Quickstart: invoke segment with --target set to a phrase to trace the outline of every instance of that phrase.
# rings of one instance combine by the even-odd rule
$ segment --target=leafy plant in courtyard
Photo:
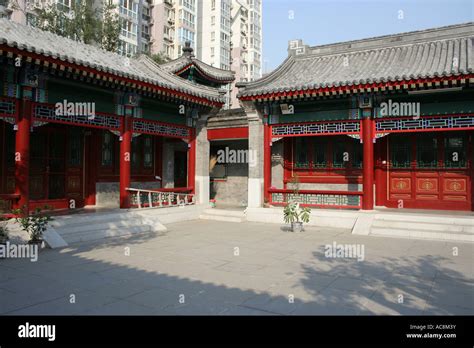
[[[13,210],[13,213],[18,216],[15,218],[16,222],[20,225],[21,229],[28,233],[30,239],[29,243],[37,243],[42,242],[43,233],[46,231],[49,222],[53,220],[50,215],[45,213],[41,208],[37,208],[29,215],[27,211],[25,206],[23,209],[19,209]],[[44,210],[49,209],[45,205]]]
[[[292,201],[287,204],[284,209],[284,220],[286,224],[293,223],[308,223],[310,219],[311,208],[307,207],[301,207],[300,203]]]
[[[299,194],[300,186],[300,182],[299,175],[295,173],[293,177],[291,179],[289,183],[291,188],[293,190],[293,194],[296,198]]]
[[[294,232],[299,232],[303,230],[303,223],[309,223],[311,210],[309,207],[302,207],[299,202],[300,194],[300,181],[299,177],[296,173],[292,178],[290,182],[290,188],[294,191],[290,194],[287,194],[288,203],[286,205],[283,210],[285,223],[291,224],[291,230]]]
[[[7,222],[0,218],[0,244],[2,244],[6,243],[9,239],[9,235],[7,226]]]

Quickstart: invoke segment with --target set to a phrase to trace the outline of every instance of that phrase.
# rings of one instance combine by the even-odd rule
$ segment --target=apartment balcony
[[[131,19],[135,22],[136,22],[138,18],[138,14],[135,12],[129,10],[123,7],[120,7],[119,13],[123,16],[127,18]]]
[[[173,6],[173,0],[164,0],[164,4],[166,5]]]
[[[143,38],[149,41],[150,39],[150,34],[146,33],[142,33],[142,38]]]
[[[146,14],[142,14],[142,19],[149,22],[151,20],[151,16]]]
[[[170,25],[174,26],[175,22],[175,19],[170,17],[167,19],[167,21]]]
[[[169,42],[173,42],[174,40],[175,39],[171,36],[167,34],[164,34],[164,40]]]

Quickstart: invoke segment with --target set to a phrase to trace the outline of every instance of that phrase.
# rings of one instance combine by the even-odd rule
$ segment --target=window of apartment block
[[[180,5],[192,11],[192,12],[196,12],[195,11],[196,0],[180,0]]]
[[[212,0],[211,5],[211,9],[214,10],[215,10],[216,1],[214,0]]]
[[[119,12],[124,15],[132,18],[135,19],[137,18],[138,7],[138,3],[137,3],[133,0],[120,0],[120,5]]]
[[[211,19],[211,25],[215,25],[215,16],[212,16]]]
[[[194,27],[195,23],[195,16],[191,13],[186,10],[180,10],[179,14],[181,22],[189,27]]]
[[[228,46],[230,40],[228,39],[230,39],[229,35],[225,34],[226,33],[221,32],[220,37],[222,47],[223,46]]]
[[[195,35],[195,33],[185,28],[180,28],[179,31],[179,39],[181,43],[183,43],[187,41],[190,41],[191,43],[191,47],[194,47]],[[181,52],[181,48],[180,47],[179,52]]]
[[[230,31],[230,22],[229,18],[228,18],[221,16],[221,28],[226,31]]]
[[[215,41],[215,32],[213,32],[215,31],[211,32],[211,41]]]
[[[136,38],[137,32],[137,24],[129,20],[122,19],[121,31],[121,35],[128,38]]]
[[[211,57],[214,57],[215,52],[215,48],[213,47],[211,47]]]

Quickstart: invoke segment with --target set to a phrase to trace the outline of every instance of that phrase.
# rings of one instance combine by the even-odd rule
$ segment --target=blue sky
[[[268,72],[279,66],[287,56],[288,40],[303,39],[304,43],[312,46],[410,31],[467,22],[474,21],[474,0],[324,0],[263,0],[263,72]],[[400,13],[403,18],[399,19]],[[290,19],[292,13],[294,18]]]

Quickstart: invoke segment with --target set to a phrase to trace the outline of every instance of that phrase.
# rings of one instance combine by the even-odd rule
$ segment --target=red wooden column
[[[373,119],[369,116],[363,119],[362,124],[363,153],[363,189],[362,206],[362,210],[372,210],[374,206],[374,194],[373,190],[374,180],[374,149],[373,136],[374,138],[373,129]]]
[[[124,115],[123,120],[123,129],[121,137],[120,148],[120,208],[129,208],[130,206],[129,196],[128,192],[126,188],[130,187],[131,179],[131,151],[132,129],[132,118]]]
[[[264,152],[263,156],[264,162],[264,198],[266,202],[270,202],[270,195],[269,190],[271,186],[271,147],[272,143],[271,130],[271,126],[266,121],[264,124]]]
[[[19,103],[20,107],[16,125],[17,127],[15,143],[15,193],[20,195],[20,198],[14,208],[21,208],[25,207],[28,212],[29,198],[29,170],[30,148],[30,131],[32,119],[32,100],[24,99]]]
[[[193,127],[190,131],[190,137],[188,145],[188,177],[187,184],[188,188],[191,188],[191,193],[195,194],[195,186],[196,164],[196,131]]]

